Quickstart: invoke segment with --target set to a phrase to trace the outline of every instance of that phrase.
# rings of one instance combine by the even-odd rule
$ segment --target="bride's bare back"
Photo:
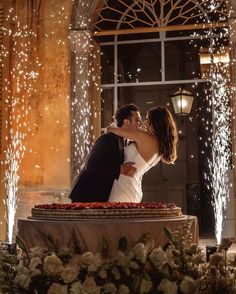
[[[159,144],[156,135],[152,134],[150,130],[145,131],[141,130],[131,130],[123,128],[108,127],[108,131],[113,133],[117,135],[131,140],[135,142],[139,153],[146,162],[152,162],[158,155],[159,157]]]

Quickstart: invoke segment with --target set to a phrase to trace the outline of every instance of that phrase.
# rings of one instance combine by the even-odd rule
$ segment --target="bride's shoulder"
[[[154,136],[148,132],[144,130],[137,130],[136,133],[137,131],[137,135],[141,137],[145,137],[147,139],[151,139],[149,140],[153,139]]]

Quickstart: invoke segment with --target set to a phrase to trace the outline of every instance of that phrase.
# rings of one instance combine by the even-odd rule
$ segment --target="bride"
[[[115,127],[108,127],[107,131],[115,134],[119,136],[133,141],[133,143],[126,147],[124,151],[125,157],[125,162],[134,162],[137,169],[136,174],[132,177],[127,176],[120,174],[119,179],[115,180],[109,197],[109,202],[134,202],[139,203],[142,199],[142,177],[150,168],[154,166],[160,161],[168,164],[173,163],[176,159],[176,147],[178,138],[176,125],[170,112],[166,107],[156,107],[148,111],[145,122],[145,130],[133,130]]]

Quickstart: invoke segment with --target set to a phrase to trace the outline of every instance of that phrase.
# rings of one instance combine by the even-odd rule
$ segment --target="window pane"
[[[172,112],[173,110],[170,100],[170,95],[174,93],[177,89],[175,86],[171,85],[157,85],[155,86],[146,86],[124,87],[119,87],[118,90],[118,105],[119,107],[125,104],[129,103],[133,103],[137,105],[140,109],[143,115],[152,107],[160,106],[160,105],[169,107]]]
[[[156,43],[148,43],[132,44],[118,45],[118,83],[129,82],[137,82],[154,81],[161,80],[161,63],[160,42]]]
[[[194,43],[189,40],[171,41],[165,42],[165,68],[166,80],[176,80],[189,79],[200,78],[200,72],[199,49],[199,43],[198,45]]]
[[[101,61],[102,67],[101,76],[101,80],[102,84],[110,84],[114,83],[114,47],[113,45],[109,46],[108,45],[106,46],[102,46],[101,49]]]

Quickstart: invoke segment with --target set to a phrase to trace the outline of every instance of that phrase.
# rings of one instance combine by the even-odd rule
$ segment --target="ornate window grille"
[[[184,26],[189,26],[189,29],[199,27],[211,27],[213,23],[216,26],[225,26],[227,21],[227,9],[224,0],[145,0],[103,0],[100,4],[97,10],[96,19],[94,30],[97,35],[102,35],[102,32],[108,30],[134,30],[147,29],[145,30],[165,28],[173,26],[178,26],[179,29]],[[115,34],[119,34],[119,32],[112,32]]]

